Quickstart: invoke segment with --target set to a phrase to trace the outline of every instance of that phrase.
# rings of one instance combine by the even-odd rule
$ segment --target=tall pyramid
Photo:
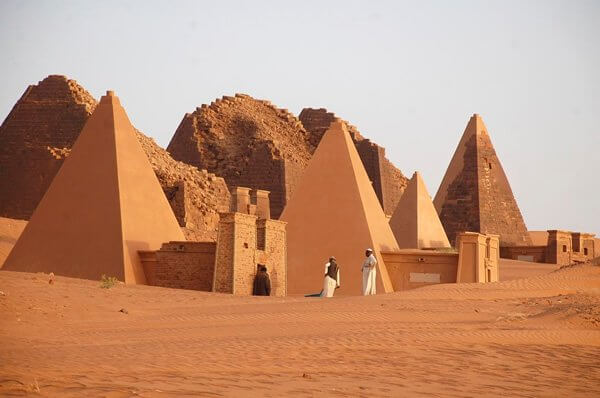
[[[486,127],[482,119],[478,114],[474,114],[469,121],[435,197],[434,204],[449,239],[454,245],[457,232],[468,231],[500,235],[500,242],[502,246],[523,245],[531,245],[531,240],[507,178],[495,151]]]
[[[389,223],[400,248],[416,248],[420,249],[431,248],[449,248],[450,244],[426,187],[419,172],[415,172],[404,191],[392,216]]]
[[[110,90],[101,100],[83,128],[69,155],[53,180],[5,263],[3,269],[8,270],[34,272],[53,272],[58,275],[97,280],[104,274],[115,277],[127,283],[146,283],[145,277],[137,251],[158,249],[163,242],[185,239],[145,153],[137,139],[135,131],[117,97]]]
[[[307,167],[296,191],[282,213],[281,220],[287,221],[288,293],[295,294],[318,292],[322,288],[325,264],[330,256],[335,256],[341,268],[341,286],[336,294],[361,295],[362,283],[361,267],[366,247],[372,247],[378,260],[377,286],[378,292],[391,292],[393,288],[380,252],[397,250],[398,246],[352,140],[344,124],[336,119],[326,132]]]

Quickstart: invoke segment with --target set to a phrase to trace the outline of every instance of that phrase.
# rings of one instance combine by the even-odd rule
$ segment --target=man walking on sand
[[[376,267],[377,261],[374,255],[372,249],[368,248],[365,253],[366,258],[362,265],[363,281],[363,295],[376,295]]]

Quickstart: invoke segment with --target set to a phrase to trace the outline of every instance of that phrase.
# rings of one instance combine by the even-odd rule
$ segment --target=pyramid
[[[400,248],[416,248],[420,249],[429,248],[449,248],[450,244],[426,187],[419,172],[415,172],[404,191],[392,216],[389,223]]]
[[[185,239],[149,162],[136,136],[135,131],[117,97],[110,90],[101,100],[83,128],[69,155],[53,180],[5,263],[3,269],[8,270],[32,272],[53,272],[58,275],[97,280],[104,274],[115,277],[127,283],[145,283],[145,278],[137,251],[158,249],[163,242]]]
[[[372,247],[378,260],[377,287],[379,293],[391,292],[393,288],[380,252],[397,250],[398,246],[352,140],[344,124],[336,119],[325,133],[308,166],[294,194],[284,210],[280,219],[287,222],[288,293],[301,294],[319,292],[323,286],[324,266],[330,256],[335,256],[341,268],[341,286],[335,294],[361,295],[362,283],[361,268],[366,248]]]
[[[475,113],[469,121],[435,197],[434,204],[449,239],[454,245],[457,233],[467,231],[500,235],[501,246],[530,245],[531,241],[521,214],[506,176],[492,144],[490,137],[481,117]]]

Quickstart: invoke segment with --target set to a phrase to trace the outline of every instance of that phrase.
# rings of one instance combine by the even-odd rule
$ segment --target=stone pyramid
[[[110,90],[102,99],[86,123],[71,151],[32,216],[23,233],[5,262],[3,269],[30,272],[53,272],[58,275],[97,280],[104,274],[115,277],[127,283],[145,283],[145,277],[137,251],[158,249],[163,242],[185,239],[149,162],[136,136],[135,131],[117,97]]]
[[[19,219],[29,219],[61,166],[68,150],[73,145],[86,121],[96,106],[96,101],[82,86],[64,76],[50,75],[36,85],[30,85],[16,103],[0,127],[0,217]]]
[[[420,249],[429,248],[449,248],[450,244],[426,187],[419,172],[415,172],[404,191],[392,216],[389,223],[400,248],[416,248]]]
[[[335,256],[341,268],[341,287],[335,294],[361,295],[362,283],[361,267],[366,247],[372,247],[378,260],[377,287],[379,293],[391,292],[393,288],[380,252],[397,250],[398,246],[352,140],[344,124],[337,119],[331,125],[318,146],[294,194],[282,213],[281,220],[287,222],[288,293],[293,294],[318,293],[323,286],[324,266],[330,256]]]
[[[507,178],[495,151],[483,120],[479,115],[474,114],[469,121],[435,197],[434,204],[449,239],[454,245],[457,233],[467,231],[500,235],[501,246],[530,245],[531,240]]]

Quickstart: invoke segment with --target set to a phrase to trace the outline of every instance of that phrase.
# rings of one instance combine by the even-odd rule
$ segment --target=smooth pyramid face
[[[108,91],[86,123],[69,156],[65,161],[36,209],[23,233],[4,264],[4,269],[31,272],[53,272],[58,275],[97,280],[104,274],[115,277],[127,283],[145,283],[145,277],[137,251],[158,249],[163,242],[185,239],[130,122],[117,97]]]
[[[449,240],[454,243],[457,233],[466,231],[500,235],[501,245],[530,245],[531,241],[521,214],[506,176],[492,144],[487,129],[479,115],[475,114],[470,119],[435,197],[434,203]]]
[[[379,262],[377,292],[389,292],[393,289],[380,252],[397,250],[398,246],[350,136],[342,122],[334,121],[323,137],[308,166],[294,194],[282,213],[281,220],[287,222],[288,268],[288,290],[290,294],[302,294],[319,292],[323,285],[324,267],[330,256],[335,256],[340,266],[341,287],[335,294],[361,295],[362,280],[361,265],[365,258],[365,249],[372,247]]]
[[[390,226],[395,236],[400,248],[416,248],[420,249],[429,248],[449,248],[450,244],[422,178],[419,172],[415,172],[408,184],[390,220]]]

